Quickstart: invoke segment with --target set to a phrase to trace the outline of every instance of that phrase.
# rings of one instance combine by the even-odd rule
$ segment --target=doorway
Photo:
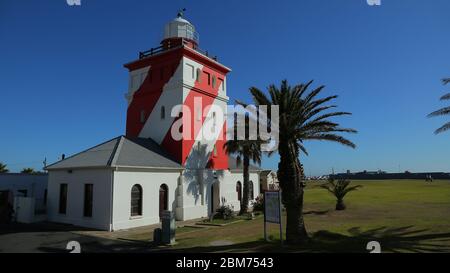
[[[211,199],[210,197],[211,203],[210,201],[211,214],[214,214],[216,211],[220,206],[220,188],[218,180],[211,185],[210,193],[211,191]]]

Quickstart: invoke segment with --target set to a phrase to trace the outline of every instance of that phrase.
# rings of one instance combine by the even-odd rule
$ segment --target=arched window
[[[254,188],[253,183],[251,180],[249,183],[249,187],[250,197],[249,195],[250,200],[253,200],[254,198]]]
[[[168,187],[166,184],[162,184],[160,185],[159,194],[159,215],[161,219],[163,212],[163,211],[168,210]]]
[[[165,119],[165,108],[163,105],[161,108],[161,119]]]
[[[139,185],[137,184],[133,186],[131,190],[131,216],[138,216],[142,215],[142,187]]]
[[[238,201],[241,201],[242,197],[242,185],[240,181],[239,180],[236,184],[236,190]]]

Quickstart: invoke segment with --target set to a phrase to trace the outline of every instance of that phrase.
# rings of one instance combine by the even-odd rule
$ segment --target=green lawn
[[[367,252],[366,247],[367,242],[374,240],[380,241],[383,252],[437,252],[441,251],[450,252],[450,181],[442,181],[436,180],[430,184],[419,180],[383,180],[379,181],[355,181],[351,183],[363,185],[358,191],[352,192],[345,199],[347,207],[346,211],[334,211],[335,201],[331,195],[323,189],[317,187],[318,183],[314,182],[309,183],[305,192],[305,221],[311,240],[302,246],[287,246],[281,247],[278,240],[278,226],[273,225],[268,229],[273,240],[270,244],[263,241],[263,217],[252,220],[247,220],[221,227],[210,227],[202,229],[194,229],[187,232],[177,232],[177,246],[161,248],[167,251],[223,252],[271,251],[306,252]],[[223,246],[217,246],[218,241],[224,241],[234,244]]]

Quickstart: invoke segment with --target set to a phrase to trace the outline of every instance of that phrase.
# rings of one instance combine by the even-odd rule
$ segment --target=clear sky
[[[293,84],[315,79],[315,85],[326,84],[323,96],[337,94],[339,109],[352,112],[353,116],[338,119],[341,125],[359,130],[359,134],[348,136],[359,146],[354,150],[332,143],[318,142],[306,143],[310,156],[301,158],[307,175],[330,174],[332,167],[337,172],[382,169],[388,171],[450,171],[450,133],[434,136],[433,131],[445,122],[445,118],[426,119],[427,114],[445,105],[437,99],[450,89],[441,85],[440,79],[450,75],[450,0],[381,0],[381,6],[368,6],[365,0],[309,0],[275,1],[249,0],[195,1],[81,0],[82,5],[78,7],[67,6],[66,0],[0,0],[0,160],[8,165],[12,172],[27,167],[42,168],[42,161],[46,156],[48,163],[55,162],[62,153],[69,155],[125,133],[126,102],[124,98],[128,82],[127,70],[121,65],[137,58],[139,51],[158,46],[166,23],[175,17],[178,8],[188,8],[184,16],[195,25],[200,35],[200,47],[218,56],[222,63],[233,69],[228,78],[228,92],[232,99],[250,100],[248,89],[252,85],[262,89],[285,78]],[[277,168],[278,157],[264,159],[263,167]]]

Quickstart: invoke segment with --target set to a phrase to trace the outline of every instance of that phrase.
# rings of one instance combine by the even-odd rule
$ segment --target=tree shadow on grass
[[[404,227],[394,228],[381,227],[363,231],[358,227],[351,228],[347,231],[348,235],[323,230],[313,233],[308,242],[301,245],[288,245],[281,247],[279,241],[267,242],[261,240],[225,246],[201,246],[189,248],[165,249],[162,251],[177,252],[295,252],[334,253],[338,252],[343,253],[366,253],[370,252],[366,248],[367,243],[371,241],[376,241],[380,243],[382,252],[450,252],[450,232],[446,233],[432,233],[425,229],[413,229],[413,225]]]
[[[329,208],[328,210],[314,210],[306,211],[302,214],[307,215],[324,215],[330,212]]]
[[[432,233],[426,229],[413,229],[413,226],[407,226],[394,228],[382,227],[363,231],[358,227],[351,228],[347,231],[348,235],[321,230],[313,234],[310,241],[305,246],[304,250],[316,252],[370,252],[366,248],[367,243],[371,241],[376,241],[380,243],[382,252],[414,252],[418,253],[423,252],[450,252],[450,232],[444,233]]]

